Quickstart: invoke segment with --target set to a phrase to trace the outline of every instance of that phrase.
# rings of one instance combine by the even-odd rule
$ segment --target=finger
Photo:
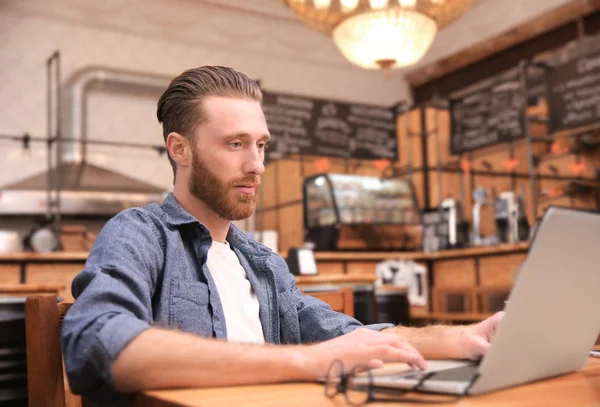
[[[485,335],[489,339],[494,335],[500,322],[503,318],[506,312],[503,311],[499,311],[487,319],[480,323],[478,331]]]
[[[420,353],[415,347],[405,340],[401,338],[398,338],[396,343],[397,344],[395,345],[399,347],[415,353],[419,355],[421,355]]]
[[[490,345],[483,337],[479,336],[473,336],[470,341],[469,345],[469,349],[467,349],[468,354],[471,359],[477,359],[481,357],[485,353],[486,353]]]
[[[417,349],[409,343],[403,339],[401,338],[396,338],[396,340],[392,344],[400,349],[403,349],[407,351],[417,355],[420,360],[420,363],[416,366],[421,366],[426,365],[425,359]]]
[[[384,336],[379,337],[387,342],[397,347],[402,348],[415,353],[420,354],[416,348],[396,333],[386,332]]]
[[[423,370],[427,370],[427,364],[422,356],[418,353],[413,352],[393,346],[387,345],[380,349],[380,359],[386,362],[403,362],[408,364],[412,364]]]
[[[421,370],[418,366],[412,363],[410,363],[408,364],[411,370]]]
[[[384,362],[382,360],[378,359],[373,359],[367,363],[369,364],[367,365],[369,369],[376,369],[381,368],[384,366]]]

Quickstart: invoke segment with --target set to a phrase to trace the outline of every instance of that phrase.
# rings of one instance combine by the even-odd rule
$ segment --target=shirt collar
[[[199,221],[182,207],[177,201],[172,193],[170,191],[163,201],[161,207],[166,216],[167,223],[176,227],[196,223],[200,225],[204,229],[206,228]],[[255,254],[267,254],[271,252],[271,250],[265,246],[259,244],[248,237],[245,233],[238,229],[235,225],[231,224],[228,232],[227,239],[231,245],[235,246],[242,250]]]
[[[163,201],[161,207],[166,216],[166,220],[170,225],[175,226],[179,226],[194,223],[200,223],[197,219],[188,212],[178,203],[173,194],[174,193],[169,192]]]

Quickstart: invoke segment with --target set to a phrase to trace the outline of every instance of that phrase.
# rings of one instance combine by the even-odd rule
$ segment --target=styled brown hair
[[[158,101],[157,110],[157,117],[163,128],[163,136],[166,144],[167,137],[172,132],[176,132],[186,137],[193,145],[194,141],[193,129],[207,119],[202,103],[207,96],[215,96],[239,98],[245,98],[262,102],[262,93],[258,84],[246,75],[231,68],[222,66],[202,66],[187,70],[174,79]],[[173,169],[174,177],[176,176],[176,164],[169,154],[169,160]]]

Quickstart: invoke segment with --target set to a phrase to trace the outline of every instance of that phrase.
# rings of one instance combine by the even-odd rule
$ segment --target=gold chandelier
[[[310,28],[332,37],[336,45],[344,56],[351,62],[365,69],[382,69],[387,72],[391,68],[398,68],[415,64],[425,55],[438,31],[455,20],[469,9],[478,0],[283,0],[286,5],[292,9],[302,22]]]

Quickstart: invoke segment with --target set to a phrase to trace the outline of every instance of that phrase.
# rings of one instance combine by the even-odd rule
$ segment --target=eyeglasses
[[[349,373],[345,373],[343,363],[339,360],[335,360],[331,365],[326,376],[325,387],[325,393],[328,398],[333,398],[338,394],[343,393],[347,403],[352,406],[361,406],[366,403],[374,401],[383,402],[406,402],[426,404],[437,403],[453,403],[459,401],[468,391],[469,385],[461,395],[452,395],[420,393],[418,397],[406,397],[407,394],[419,392],[424,382],[434,376],[436,372],[430,372],[424,373],[417,383],[413,387],[406,389],[398,389],[386,388],[374,386],[372,372],[365,366],[356,366]],[[475,376],[471,383],[477,378]]]

